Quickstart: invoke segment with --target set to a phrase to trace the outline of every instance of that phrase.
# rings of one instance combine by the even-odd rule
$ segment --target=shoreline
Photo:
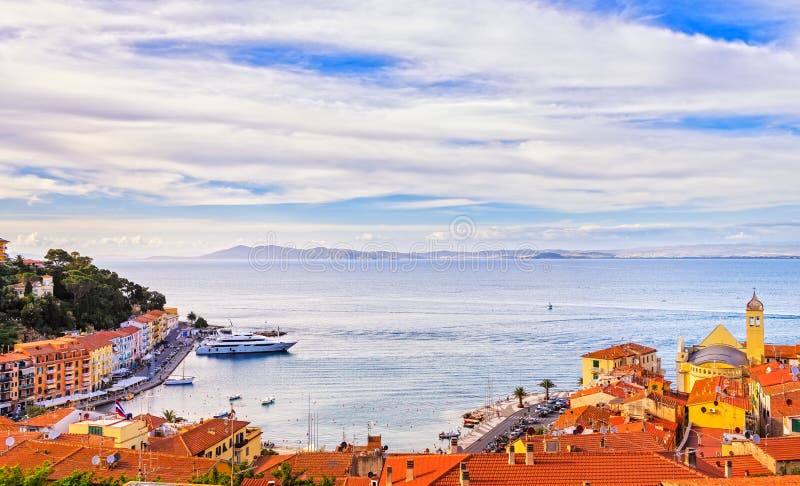
[[[85,406],[93,408],[102,407],[113,403],[117,400],[124,401],[128,401],[128,397],[132,394],[136,396],[144,392],[160,386],[165,382],[192,351],[195,343],[193,339],[189,338],[185,343],[175,340],[179,346],[177,354],[170,360],[164,363],[161,371],[153,375],[153,377],[113,394],[108,395],[99,400],[86,402]],[[178,335],[184,328],[177,328]]]
[[[466,413],[471,415],[476,413],[483,414],[490,414],[494,415],[478,423],[465,434],[458,438],[458,442],[459,448],[465,451],[493,432],[497,429],[502,428],[507,421],[519,413],[528,410],[532,406],[543,401],[545,397],[545,392],[533,392],[525,396],[522,401],[523,407],[518,406],[519,400],[513,397],[496,401],[490,406],[483,406]],[[554,398],[567,398],[574,393],[574,389],[555,392],[551,391],[549,395],[551,399]]]

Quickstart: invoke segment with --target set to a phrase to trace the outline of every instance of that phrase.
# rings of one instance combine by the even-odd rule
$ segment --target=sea
[[[755,288],[764,305],[767,343],[800,343],[800,259],[566,259],[517,261],[452,259],[437,261],[169,261],[119,261],[97,262],[125,277],[166,294],[169,306],[177,306],[183,317],[191,310],[216,325],[233,325],[237,331],[278,328],[289,333],[283,338],[299,341],[288,353],[254,356],[207,357],[190,354],[185,361],[185,373],[196,377],[193,386],[156,388],[124,404],[129,412],[162,414],[167,408],[192,421],[230,409],[228,396],[242,394],[234,406],[237,417],[264,428],[264,439],[285,447],[305,447],[310,443],[330,450],[343,441],[365,443],[367,434],[380,434],[389,450],[418,451],[441,446],[437,434],[459,429],[463,413],[510,395],[518,385],[531,392],[542,391],[536,384],[547,377],[557,385],[554,391],[577,390],[583,353],[629,340],[657,348],[668,377],[674,377],[677,339],[683,335],[688,343],[698,342],[720,322],[742,340],[745,336],[744,308]],[[277,398],[273,405],[260,405],[265,395]]]

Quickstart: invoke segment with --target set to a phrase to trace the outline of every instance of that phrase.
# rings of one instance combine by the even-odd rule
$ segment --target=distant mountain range
[[[303,249],[273,245],[249,246],[240,245],[196,257],[153,256],[150,260],[244,260],[248,259],[269,260],[290,260],[407,259],[427,260],[460,258],[481,259],[596,259],[619,258],[629,259],[638,258],[800,258],[800,246],[713,245],[696,245],[603,251],[551,250],[536,251],[531,249],[513,250],[486,250],[470,252],[438,251],[413,253],[386,251],[363,251],[348,249],[319,247]]]

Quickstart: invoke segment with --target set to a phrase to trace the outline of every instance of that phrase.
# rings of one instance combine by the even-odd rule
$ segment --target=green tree
[[[168,409],[167,409],[162,412],[162,416],[170,423],[176,423],[177,421],[177,415],[174,410]]]
[[[7,315],[1,312],[0,313],[0,352],[10,349],[19,339],[19,326],[15,323],[10,321]]]
[[[300,479],[306,471],[293,472],[291,465],[287,462],[283,462],[280,467],[272,471],[271,474],[276,478],[281,480],[282,486],[314,486],[313,480],[307,479]]]
[[[47,412],[47,408],[35,405],[29,405],[26,409],[26,414],[30,417],[35,417],[43,414]]]
[[[202,317],[198,317],[194,324],[195,328],[207,328],[208,326],[208,322]]]
[[[557,386],[549,379],[544,379],[537,385],[545,389],[545,400],[549,400],[549,391],[551,388],[555,388]]]
[[[48,478],[51,472],[50,463],[46,461],[41,465],[28,470],[23,471],[18,465],[10,467],[6,466],[0,467],[0,484],[4,486],[47,486]]]
[[[196,314],[192,311],[190,311],[187,315],[187,319],[192,323],[194,323],[195,322],[197,318]]]
[[[518,407],[523,409],[523,400],[527,394],[524,388],[525,387],[520,386],[514,389],[513,396],[517,398],[519,401]]]

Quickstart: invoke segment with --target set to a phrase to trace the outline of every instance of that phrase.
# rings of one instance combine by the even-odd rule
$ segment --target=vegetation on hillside
[[[133,309],[137,307],[143,312],[155,309],[162,309],[166,301],[163,295],[126,279],[109,270],[99,268],[92,263],[92,258],[60,249],[50,249],[45,256],[44,268],[26,265],[20,257],[0,265],[0,346],[9,346],[20,339],[20,333],[52,337],[69,330],[89,331],[114,328],[129,317]],[[54,295],[38,298],[31,294],[32,283],[39,281],[44,274],[52,275],[54,284]],[[26,282],[26,295],[21,298],[16,297],[8,286],[22,281]]]

